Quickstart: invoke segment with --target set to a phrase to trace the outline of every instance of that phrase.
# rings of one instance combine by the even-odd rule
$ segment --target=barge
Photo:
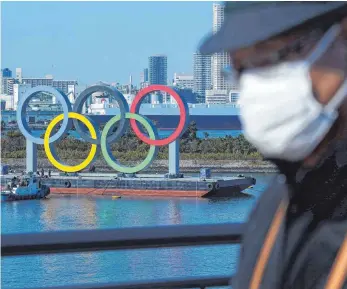
[[[225,197],[230,197],[239,198],[252,196],[242,191],[256,184],[256,179],[251,177],[237,176],[239,177],[216,178],[183,177],[183,175],[175,178],[165,176],[151,175],[118,175],[110,174],[83,173],[73,176],[55,175],[45,179],[45,183],[50,189],[50,194],[69,194],[100,195],[135,196],[170,197],[200,197],[204,198]]]

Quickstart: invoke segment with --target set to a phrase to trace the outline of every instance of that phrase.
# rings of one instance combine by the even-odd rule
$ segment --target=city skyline
[[[131,74],[135,84],[140,83],[140,75],[148,64],[148,57],[157,54],[165,54],[168,58],[168,77],[170,81],[175,72],[193,73],[193,56],[202,37],[212,30],[212,8],[213,2],[98,2],[97,4],[90,2],[2,2],[3,38],[2,68],[9,67],[13,72],[17,66],[23,68],[26,77],[43,77],[48,73],[59,79],[77,79],[82,86],[100,81],[127,83]],[[56,16],[61,10],[65,11],[64,19],[69,19],[69,23],[64,26],[63,22],[52,16],[53,11]],[[125,16],[136,20],[126,22],[128,26],[123,25],[122,30],[117,30],[124,19],[129,19]],[[198,8],[201,15],[192,21],[191,16],[196,14]],[[117,38],[110,37],[110,31],[116,32]],[[140,23],[139,33],[134,34]],[[135,6],[140,7],[137,11],[133,11]],[[113,11],[117,17],[106,17],[111,16]],[[72,14],[79,9],[79,14]],[[40,14],[40,19],[34,18]],[[135,48],[132,43],[138,43]],[[120,70],[114,67],[123,67]],[[159,40],[155,35],[160,35]],[[25,21],[26,25],[22,27]]]

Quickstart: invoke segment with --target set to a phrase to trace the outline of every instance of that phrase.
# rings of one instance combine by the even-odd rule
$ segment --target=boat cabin
[[[28,194],[26,193],[32,194],[36,194],[37,191],[41,189],[42,185],[42,183],[40,179],[35,176],[22,176],[19,181],[18,188],[17,186],[16,193],[19,194],[23,193]]]

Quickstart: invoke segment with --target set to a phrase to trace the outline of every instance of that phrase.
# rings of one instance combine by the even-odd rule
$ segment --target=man
[[[90,172],[94,173],[96,170],[95,166],[93,163],[91,166],[90,164],[89,171]]]
[[[251,215],[245,231],[237,274],[232,282],[233,289],[278,288],[321,288],[334,289],[347,288],[347,75],[347,2],[301,2],[226,2],[225,7],[225,20],[221,30],[204,41],[199,50],[205,55],[224,51],[229,53],[233,66],[233,78],[238,79],[240,87],[241,119],[246,138],[257,147],[262,154],[278,166],[280,174],[262,195]]]

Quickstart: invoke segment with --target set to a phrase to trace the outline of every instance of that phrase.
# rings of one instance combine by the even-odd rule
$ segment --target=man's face
[[[285,57],[282,61],[291,61],[295,60],[306,59],[309,54],[323,35],[313,33],[310,31],[296,31],[295,33],[274,38],[255,45],[251,47],[244,48],[230,53],[234,69],[242,76],[242,72],[250,68],[256,68],[278,64],[281,60],[276,63],[271,56],[272,56],[280,51],[284,51],[289,47]],[[310,69],[310,74],[312,82],[313,90],[318,102],[326,104],[331,100],[343,82],[346,78],[347,69],[347,47],[346,43],[347,35],[347,18],[341,23],[342,27],[342,33],[337,40],[343,47],[343,51],[346,55],[337,55],[333,48],[329,49],[323,56],[322,59],[317,61]],[[339,110],[339,117],[337,121],[325,138],[312,154],[304,160],[304,165],[308,167],[312,167],[317,164],[326,150],[330,142],[337,139],[347,139],[347,97]],[[295,88],[292,92],[295,93]]]

